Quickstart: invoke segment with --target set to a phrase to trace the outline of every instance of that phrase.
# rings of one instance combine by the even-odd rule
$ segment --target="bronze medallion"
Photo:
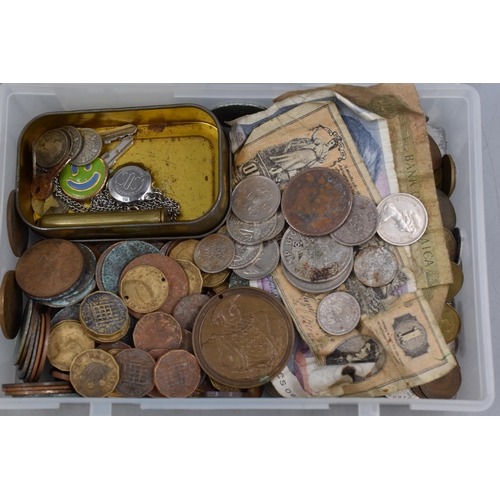
[[[29,233],[28,225],[23,221],[17,211],[15,203],[16,201],[16,194],[15,190],[12,190],[7,201],[6,214],[7,232],[11,248],[13,253],[16,257],[20,257],[27,248],[28,247]]]
[[[197,359],[191,354],[186,351],[178,350],[173,350],[162,356],[157,362],[154,371],[154,376],[155,386],[163,396],[171,398],[184,398],[190,396],[197,388],[200,382],[201,372]]]
[[[203,370],[213,379],[230,386],[241,388],[248,388],[266,384],[280,372],[289,360],[292,350],[294,335],[293,324],[288,312],[278,300],[270,294],[259,289],[242,287],[228,289],[212,297],[200,312],[196,320],[193,331],[193,345],[196,356]]]
[[[155,367],[155,360],[146,352],[139,349],[131,349],[129,350],[124,350],[116,355],[115,359],[119,367],[120,373],[118,383],[116,387],[116,391],[127,397],[143,397],[154,388],[153,372]]]
[[[145,351],[150,351],[154,349],[177,349],[181,343],[182,337],[181,327],[177,321],[173,316],[161,311],[158,311],[144,315],[137,323],[133,333],[134,346]]]
[[[457,394],[461,384],[461,372],[460,368],[457,364],[452,370],[442,377],[439,378],[426,384],[421,385],[420,388],[425,397],[435,399],[452,399]]]
[[[6,339],[14,339],[18,334],[21,324],[23,313],[23,297],[21,288],[18,285],[15,278],[15,272],[12,270],[5,273],[0,290],[0,326]]]
[[[282,209],[285,219],[293,229],[307,236],[323,236],[331,233],[340,227],[346,220],[351,210],[353,201],[353,194],[347,182],[338,174],[328,168],[316,167],[305,170],[294,177],[287,184],[282,196]]]

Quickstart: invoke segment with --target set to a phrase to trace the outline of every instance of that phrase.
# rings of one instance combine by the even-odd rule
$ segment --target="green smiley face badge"
[[[101,191],[107,181],[108,170],[104,162],[99,157],[91,163],[81,166],[73,165],[69,162],[62,170],[59,177],[59,181],[62,191],[71,198],[77,200],[83,200],[90,199]]]

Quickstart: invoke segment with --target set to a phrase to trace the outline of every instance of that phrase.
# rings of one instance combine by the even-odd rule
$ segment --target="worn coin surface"
[[[103,145],[101,136],[94,130],[89,128],[80,128],[79,131],[82,137],[82,146],[80,151],[71,161],[72,164],[79,166],[87,165],[97,158],[101,151]]]
[[[331,233],[340,227],[346,220],[351,210],[353,194],[348,184],[341,176],[330,169],[321,167],[307,169],[293,177],[286,186],[282,196],[282,210],[285,218],[289,225],[297,231],[307,236],[323,236]]]
[[[232,192],[231,201],[231,207],[234,214],[241,220],[245,222],[262,222],[275,214],[280,204],[281,196],[280,190],[278,186],[272,179],[262,176],[250,176],[238,183]]]
[[[36,382],[40,379],[44,369],[47,357],[48,347],[49,343],[50,329],[50,317],[47,313],[43,313],[42,316],[44,319],[44,328],[45,330],[40,341],[42,345],[41,353],[40,358],[38,362],[38,366],[34,368],[34,373],[33,377],[28,382]]]
[[[182,338],[182,332],[181,327],[176,319],[172,315],[159,311],[147,314],[138,320],[133,333],[134,343],[135,347],[146,351],[150,351],[154,349],[166,349],[170,350],[179,348]]]
[[[322,299],[318,307],[317,314],[317,319],[320,326],[325,332],[334,335],[343,335],[348,333],[354,329],[360,320],[360,307],[356,299],[350,294],[343,292],[335,292],[328,295]]]
[[[391,282],[395,277],[398,270],[398,266],[397,261],[393,253],[385,247],[377,246],[369,246],[360,251],[356,256],[354,260],[354,272],[358,280],[366,286],[373,287],[381,287]]]
[[[236,242],[234,243],[235,251],[235,255],[232,262],[228,267],[230,269],[236,269],[245,267],[253,263],[259,256],[263,250],[263,244],[261,243],[257,245],[246,245]]]
[[[15,271],[11,270],[6,272],[3,278],[0,290],[0,326],[6,339],[14,339],[18,335],[23,314],[23,298],[22,291],[15,279]]]
[[[35,148],[36,152],[36,161],[42,168],[49,169],[60,163],[69,153],[71,145],[71,138],[67,132],[61,128],[47,130],[36,142]]]
[[[457,222],[456,212],[452,202],[448,196],[440,190],[438,188],[437,193],[437,197],[443,225],[445,228],[451,231],[456,227],[456,220]]]
[[[204,237],[196,246],[194,254],[194,262],[200,270],[209,273],[217,273],[222,271],[230,265],[234,258],[235,250],[233,241],[228,237],[222,234],[217,233]]]
[[[280,249],[276,240],[271,240],[263,243],[263,251],[253,263],[243,268],[233,269],[234,273],[241,277],[249,280],[260,279],[272,273],[279,263],[280,257]]]
[[[144,396],[154,388],[154,380],[153,376],[155,365],[154,359],[146,352],[140,349],[131,349],[122,351],[114,357],[119,367],[119,380],[115,390],[127,397],[140,397]]]
[[[279,208],[276,214],[276,225],[273,231],[264,241],[267,241],[274,238],[280,239],[279,238],[285,226],[285,222],[286,222],[283,214],[281,210]]]
[[[71,138],[71,145],[69,153],[70,157],[73,158],[80,153],[83,146],[83,139],[81,134],[76,127],[71,126],[67,125],[59,128],[68,133]]]
[[[226,282],[231,273],[231,270],[227,269],[216,274],[210,273],[202,273],[203,282],[203,286],[207,288],[214,288],[219,286]]]
[[[442,377],[426,384],[421,385],[420,388],[422,392],[427,398],[438,399],[452,399],[459,391],[461,384],[461,370],[457,364],[452,370]]]
[[[446,343],[450,343],[456,338],[460,331],[461,325],[461,321],[459,313],[454,308],[447,304],[444,305],[442,316],[439,321],[439,326],[440,328]]]
[[[203,306],[207,303],[210,298],[207,294],[193,294],[185,297],[178,302],[174,309],[172,315],[178,322],[181,328],[192,331],[196,317]]]
[[[193,345],[196,356],[202,368],[211,378],[228,385],[241,388],[248,388],[266,384],[280,372],[289,360],[292,352],[294,333],[293,325],[289,314],[282,304],[269,293],[255,288],[230,288],[225,291],[212,297],[198,315],[193,330]]]
[[[428,217],[425,207],[416,197],[406,193],[396,193],[388,196],[381,201],[378,206],[379,220],[377,231],[379,236],[385,241],[396,246],[403,246],[412,244],[419,240],[427,229]]]
[[[188,294],[192,294],[201,293],[203,286],[203,279],[202,274],[200,270],[193,262],[186,260],[178,259],[174,259],[182,268],[184,271],[188,280]]]
[[[360,245],[367,242],[373,237],[376,232],[378,224],[378,213],[376,205],[365,197],[354,193],[352,209],[344,224],[330,235],[339,243],[348,246],[353,246]]]
[[[246,245],[256,245],[270,238],[276,228],[277,222],[277,215],[275,214],[265,221],[258,223],[247,223],[240,220],[231,212],[227,220],[227,230],[231,238],[237,242]]]
[[[174,350],[165,354],[158,360],[154,369],[154,377],[155,385],[159,392],[166,397],[173,398],[182,398],[190,396],[196,389],[200,382],[201,373],[200,366],[195,356],[183,350]]]

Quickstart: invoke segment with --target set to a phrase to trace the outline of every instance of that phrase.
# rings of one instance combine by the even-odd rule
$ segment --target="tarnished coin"
[[[234,214],[241,220],[245,222],[262,222],[275,214],[280,204],[281,196],[280,190],[278,186],[272,179],[262,176],[250,176],[238,183],[232,192],[231,201],[231,207]]]
[[[263,251],[253,263],[246,267],[232,270],[234,273],[241,277],[249,280],[254,279],[260,279],[272,273],[279,263],[280,251],[278,243],[274,240],[263,242]]]
[[[416,197],[406,193],[399,193],[390,195],[383,199],[378,205],[379,221],[377,231],[379,236],[385,241],[396,246],[403,246],[412,244],[419,240],[427,229],[428,217],[425,207]]]
[[[66,292],[72,291],[78,284],[82,277],[84,269],[84,258],[78,247],[70,241],[61,239],[46,239],[36,243],[26,250],[19,259],[16,266],[16,279],[19,285],[26,294],[32,298],[47,298],[56,297]]]
[[[280,372],[289,360],[292,352],[294,333],[293,325],[289,314],[282,304],[270,294],[255,288],[230,288],[212,298],[200,312],[196,320],[193,331],[193,345],[196,356],[203,370],[212,378],[222,383],[241,388],[248,388],[266,384]]]
[[[202,273],[203,283],[203,287],[212,288],[212,289],[221,285],[227,280],[231,273],[231,270],[228,269],[215,274],[211,273]]]
[[[48,358],[53,366],[63,371],[69,371],[71,365],[76,356],[87,349],[93,349],[95,345],[94,341],[87,336],[82,326],[78,321],[67,320],[59,323],[51,329],[49,339]]]
[[[29,234],[29,230],[27,225],[21,218],[16,208],[16,194],[15,190],[12,190],[7,201],[6,214],[7,232],[11,249],[13,253],[16,257],[20,257],[24,252],[28,246]]]
[[[461,321],[460,316],[454,308],[447,304],[444,305],[442,316],[439,321],[439,326],[440,328],[446,343],[450,343],[456,338],[460,331],[461,325]]]
[[[42,331],[44,334],[44,318],[40,312],[38,312],[37,320],[35,325],[33,334],[34,336],[34,340],[31,348],[27,355],[25,365],[25,369],[17,373],[18,378],[22,379],[25,382],[29,382],[33,374],[37,357],[41,348],[40,342],[42,335]]]
[[[143,315],[136,325],[133,334],[134,343],[135,347],[146,351],[150,351],[154,349],[166,349],[171,350],[179,348],[182,338],[182,332],[181,327],[176,319],[172,315],[159,311]]]
[[[200,270],[193,262],[186,260],[178,259],[174,259],[182,268],[184,271],[188,280],[188,294],[194,294],[201,293],[203,286],[203,279],[202,274]]]
[[[3,278],[0,290],[0,326],[6,339],[14,339],[18,335],[23,314],[23,297],[21,288],[18,285],[15,278],[15,271],[11,270],[6,272]]]
[[[312,237],[304,235],[296,231],[292,228],[288,228],[285,232],[281,241],[280,249],[281,259],[282,262],[289,272],[299,279],[312,282],[318,282],[331,280],[340,274],[349,264],[353,256],[353,248],[339,243],[333,239],[328,235],[316,237]]]
[[[152,266],[143,265],[132,268],[124,275],[120,282],[120,295],[128,308],[136,312],[143,313],[147,313],[152,312],[160,308],[168,297],[169,284],[166,278],[161,271]]]
[[[323,298],[320,303],[317,310],[317,319],[320,326],[324,331],[332,335],[343,335],[348,333],[354,329],[359,322],[361,313],[359,304],[353,296],[344,292],[334,292]]]
[[[455,297],[461,289],[463,285],[464,280],[464,276],[461,267],[453,262],[450,262],[452,272],[453,282],[449,287],[448,293],[446,299],[448,301]]]
[[[275,214],[270,218],[260,223],[247,223],[239,220],[232,212],[227,219],[227,230],[231,238],[237,242],[246,245],[256,245],[270,238],[276,228],[277,222],[277,215]]]
[[[207,294],[193,294],[185,297],[178,302],[174,309],[172,315],[178,322],[181,328],[192,331],[196,317],[203,306],[207,303],[210,298]]]
[[[181,343],[179,347],[179,350],[184,350],[194,354],[193,344],[192,337],[192,332],[188,330],[184,329],[182,329],[182,338]]]
[[[350,246],[360,245],[367,242],[373,237],[376,232],[378,224],[378,214],[377,207],[368,198],[355,194],[353,198],[353,202],[352,209],[344,224],[338,229],[330,234],[332,238],[343,245]]]
[[[167,255],[175,260],[182,260],[189,261],[194,264],[194,255],[196,247],[200,240],[192,239],[179,242]]]
[[[232,262],[228,267],[230,269],[234,269],[243,268],[253,263],[259,257],[263,250],[263,244],[261,243],[257,245],[244,245],[235,241],[234,245],[235,251],[235,255]]]
[[[73,158],[79,154],[83,146],[83,138],[81,134],[76,127],[71,126],[67,125],[59,128],[68,133],[71,138],[71,145],[69,153],[70,157]]]
[[[74,360],[70,368],[70,380],[72,385],[78,394],[85,397],[104,397],[113,392],[118,382],[119,376],[119,368],[117,363],[112,355],[100,349],[90,349],[79,354]]]
[[[273,231],[264,241],[268,241],[275,238],[279,239],[280,236],[285,226],[285,222],[286,222],[283,214],[281,210],[279,208],[276,214],[276,225]]]
[[[23,383],[3,384],[2,387],[3,392],[7,395],[14,396],[29,396],[40,395],[38,396],[48,395],[70,393],[75,393],[70,383],[59,381],[55,382],[43,382]]]
[[[178,350],[173,350],[164,355],[158,360],[154,369],[154,377],[155,385],[159,392],[166,397],[173,398],[182,398],[190,396],[196,389],[200,383],[201,371],[197,359],[191,354],[186,351]]]
[[[80,311],[80,304],[75,304],[61,309],[55,313],[51,320],[50,325],[51,328],[55,326],[58,323],[65,320],[72,320],[79,321]]]
[[[438,189],[437,192],[437,197],[443,225],[447,230],[453,231],[456,225],[456,212],[452,202],[448,196]]]
[[[120,374],[118,383],[116,387],[116,391],[127,397],[140,397],[144,396],[154,388],[154,376],[155,360],[146,352],[139,349],[122,350],[114,357],[119,367]]]
[[[331,233],[340,227],[346,220],[351,210],[353,194],[348,184],[341,176],[330,169],[321,167],[315,167],[303,171],[293,177],[285,187],[282,197],[282,210],[285,218],[289,225],[297,231],[307,236],[323,236]]]
[[[377,246],[369,246],[360,251],[356,256],[354,260],[354,272],[358,280],[366,286],[371,287],[381,287],[391,282],[395,277],[398,270],[398,266],[397,261],[393,253],[385,247]]]
[[[36,141],[35,150],[36,148],[36,161],[42,168],[49,169],[59,164],[69,154],[71,143],[71,138],[67,132],[60,128],[48,130]]]
[[[72,164],[79,166],[87,165],[99,157],[103,145],[101,136],[94,130],[89,128],[80,128],[79,131],[82,137],[82,146],[80,151],[71,161]]]
[[[203,238],[196,246],[194,254],[194,262],[200,270],[209,273],[217,273],[227,269],[233,260],[235,253],[234,244],[230,238],[221,234],[212,234]]]
[[[443,227],[444,237],[445,242],[448,252],[450,259],[450,261],[455,261],[457,256],[457,244],[455,239],[452,233],[447,229]]]
[[[440,189],[449,197],[453,194],[456,184],[456,168],[455,163],[453,159],[449,154],[445,154],[442,159],[441,163],[441,167],[443,175]]]
[[[461,384],[461,370],[457,364],[452,370],[442,377],[426,384],[421,385],[420,388],[422,392],[427,398],[438,399],[452,399],[459,391]]]
[[[16,346],[15,346],[13,363],[16,367],[19,364],[26,345],[26,340],[28,335],[29,327],[34,308],[34,301],[28,299],[23,311],[20,329],[16,339]]]
[[[63,372],[60,371],[54,368],[49,369],[49,373],[54,379],[66,381],[70,382],[70,377],[69,373]]]

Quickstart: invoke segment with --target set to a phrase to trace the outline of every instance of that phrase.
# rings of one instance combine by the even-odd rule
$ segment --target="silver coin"
[[[283,230],[285,226],[285,219],[283,214],[281,210],[277,209],[279,210],[276,213],[276,220],[277,218],[276,226],[274,230],[271,234],[271,235],[267,237],[265,241],[267,241],[278,237]]]
[[[353,198],[353,205],[350,213],[344,224],[330,235],[337,242],[347,246],[355,246],[363,244],[370,240],[376,232],[378,224],[378,213],[376,205],[365,197],[355,194]]]
[[[262,252],[263,250],[263,244],[261,243],[257,245],[244,245],[238,242],[234,242],[235,254],[233,260],[229,266],[228,265],[229,269],[240,269],[250,265],[255,262]]]
[[[317,310],[317,320],[321,328],[326,332],[332,335],[345,335],[354,329],[360,320],[360,307],[356,299],[346,292],[334,292],[323,298],[320,303]]]
[[[194,256],[194,260],[197,267],[202,271],[209,273],[217,273],[227,269],[233,260],[235,253],[235,249],[233,241],[228,237],[222,234],[213,234],[203,238],[195,247]]]
[[[401,399],[420,399],[415,395],[411,389],[407,388],[385,396],[386,398]]]
[[[261,254],[253,264],[241,269],[234,269],[233,272],[242,278],[249,280],[261,279],[273,272],[279,263],[280,252],[278,243],[274,240],[263,243],[263,250]]]
[[[60,128],[66,131],[71,138],[71,147],[69,153],[72,159],[77,156],[80,152],[83,146],[83,138],[81,134],[76,127],[71,126],[67,125]]]
[[[108,190],[112,197],[120,202],[127,203],[143,199],[145,195],[151,191],[152,181],[151,174],[146,170],[135,165],[127,165],[118,170],[111,177],[108,182]]]
[[[283,264],[293,275],[299,279],[311,282],[317,282],[328,281],[336,277],[347,267],[353,256],[353,248],[341,244],[332,239],[329,235],[316,237],[306,236],[289,227],[286,231],[281,241],[281,259]]]
[[[278,186],[272,179],[262,176],[251,176],[241,181],[235,188],[232,193],[231,200],[231,207],[234,214],[241,220],[245,222],[262,222],[270,218],[277,210],[280,204],[281,196],[280,190]]]
[[[82,166],[90,163],[97,158],[98,158],[102,148],[102,138],[95,130],[88,128],[80,128],[79,131],[82,137],[83,141],[82,147],[80,153],[72,159],[71,163],[75,165]]]
[[[366,286],[371,287],[381,287],[391,282],[394,278],[398,270],[398,265],[395,256],[387,248],[379,246],[370,246],[360,251],[356,256],[354,260],[354,272],[358,280]]]
[[[406,193],[399,193],[390,195],[383,199],[378,206],[379,219],[377,232],[380,237],[385,241],[396,246],[403,246],[412,244],[419,240],[425,232],[428,222],[428,216],[424,205],[415,197]]]
[[[264,241],[271,235],[275,228],[277,223],[277,217],[275,213],[270,219],[260,223],[248,223],[242,221],[232,213],[231,213],[227,220],[227,230],[232,239],[242,244],[251,245],[255,245]]]
[[[47,169],[53,168],[66,158],[69,153],[71,145],[71,138],[67,131],[60,128],[48,130],[36,141],[35,149],[36,161],[40,167]]]

